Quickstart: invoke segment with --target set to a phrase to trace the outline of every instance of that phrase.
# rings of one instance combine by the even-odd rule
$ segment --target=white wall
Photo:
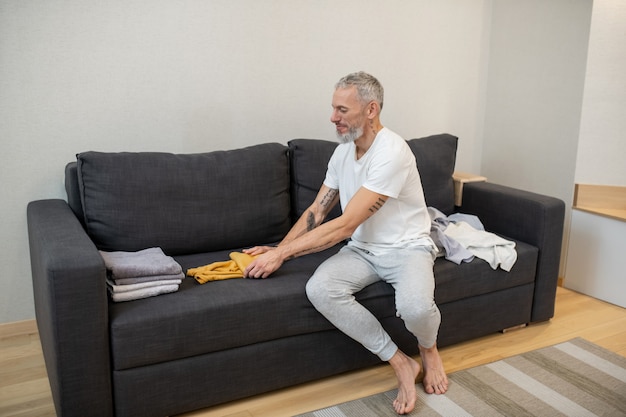
[[[592,2],[588,0],[496,0],[493,4],[483,145],[481,171],[490,181],[561,198],[567,205],[560,276],[564,274],[571,211],[577,146],[584,82]]]
[[[387,89],[382,122],[407,138],[447,132],[460,136],[457,169],[480,172],[491,0],[388,1],[258,0],[147,0],[102,2],[78,0],[4,0],[0,4],[0,176],[3,186],[0,208],[0,323],[34,318],[25,213],[28,201],[46,198],[64,198],[63,167],[78,152],[89,150],[198,152],[239,147],[269,141],[285,142],[294,137],[334,138],[329,119],[332,86],[345,73],[363,69],[376,75]]]
[[[589,50],[575,172],[575,183],[626,186],[626,57],[626,45],[623,38],[626,33],[626,3],[619,0],[595,0],[593,6]],[[564,286],[626,308],[626,284],[623,261],[624,247],[626,243],[626,221],[575,211],[571,221],[570,250],[567,257],[567,265]]]
[[[594,0],[586,75],[575,172],[575,183],[626,186],[626,18],[626,3],[622,0]]]
[[[491,32],[486,106],[485,131],[481,170],[483,175],[502,183],[565,198],[571,195],[573,182],[582,100],[592,2],[587,0],[500,0],[494,2]]]

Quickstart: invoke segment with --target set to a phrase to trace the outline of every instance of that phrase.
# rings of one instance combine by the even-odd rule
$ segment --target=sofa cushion
[[[418,139],[410,139],[408,143],[415,156],[422,183],[427,205],[435,207],[446,214],[454,213],[454,186],[452,176],[455,164],[457,145],[457,137],[447,134],[440,134]],[[291,175],[292,211],[295,218],[299,218],[306,209],[313,201],[325,177],[328,162],[338,143],[316,139],[294,139],[288,143],[290,153]],[[340,214],[340,208],[336,206],[327,219],[332,219]]]
[[[108,250],[137,251],[148,247],[160,246],[168,255],[205,252],[252,245],[280,240],[290,228],[289,170],[286,146],[275,143],[268,143],[235,150],[193,154],[175,154],[150,152],[134,153],[115,153],[87,152],[77,155],[78,180],[85,227],[99,249]]]
[[[110,329],[113,364],[114,370],[119,370],[219,351],[271,340],[333,328],[315,309],[308,300],[305,291],[306,283],[319,264],[328,257],[337,252],[341,244],[324,251],[288,261],[268,279],[230,279],[199,284],[192,278],[186,277],[177,292],[124,303],[110,303]],[[210,253],[174,257],[185,270],[217,261],[228,259],[228,250]]]
[[[298,219],[314,200],[325,178],[328,163],[338,143],[324,140],[314,139],[295,139],[288,142],[290,155],[291,175],[292,213],[294,217],[294,221]],[[342,213],[339,205],[336,205],[327,217],[327,220],[337,217]]]
[[[476,258],[471,262],[458,265],[441,257],[436,260],[434,268],[436,285],[435,290],[435,299],[437,304],[442,304],[523,285],[533,283],[537,266],[538,252],[537,247],[515,240],[518,259],[509,273],[500,268],[492,269],[486,261]]]
[[[111,345],[115,371],[244,346],[294,336],[333,329],[333,325],[317,312],[307,299],[305,292],[305,284],[320,263],[339,249],[339,245],[325,251],[297,258],[287,262],[269,278],[264,280],[238,279],[211,282],[201,285],[191,278],[185,278],[179,292],[125,303],[110,303]],[[438,305],[532,283],[537,259],[537,248],[517,241],[518,260],[510,272],[494,270],[485,262],[479,259],[459,266],[442,258],[437,259],[434,267],[436,283],[435,298]],[[394,294],[391,286],[379,281],[357,293],[355,298],[380,319],[395,317]],[[181,256],[175,258],[185,269],[228,258],[228,251]]]
[[[421,179],[427,205],[434,207],[446,214],[450,214],[454,212],[454,187],[452,175],[454,171],[458,138],[448,134],[440,134],[418,139],[412,139],[407,142],[415,155],[417,164]]]
[[[69,162],[65,168],[65,187],[67,195],[67,202],[77,218],[84,226],[84,213],[82,207],[78,178],[77,162]]]

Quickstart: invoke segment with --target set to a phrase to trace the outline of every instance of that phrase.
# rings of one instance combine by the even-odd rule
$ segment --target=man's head
[[[355,86],[357,91],[357,98],[365,105],[372,101],[377,102],[380,109],[382,111],[384,96],[384,89],[378,80],[373,76],[365,72],[361,71],[359,72],[351,73],[340,79],[335,86],[335,89],[349,88],[351,86]]]
[[[383,105],[384,91],[382,86],[376,78],[364,72],[356,72],[348,75],[339,80],[335,86],[335,92],[333,96],[331,122],[336,125],[338,138],[344,143],[354,141],[362,136],[368,122],[377,122]]]

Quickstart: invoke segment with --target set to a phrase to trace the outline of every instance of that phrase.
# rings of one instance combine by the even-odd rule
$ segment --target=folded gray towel
[[[139,277],[121,278],[116,279],[112,279],[115,285],[121,286],[124,285],[129,285],[141,283],[145,283],[160,282],[174,280],[181,280],[185,278],[184,272],[179,274],[171,275],[160,275]]]
[[[107,284],[110,292],[115,293],[119,293],[138,290],[146,288],[156,287],[166,285],[180,285],[183,281],[180,279],[173,279],[169,280],[155,281],[150,281],[125,285],[118,285],[113,281],[107,279]]]
[[[115,302],[129,301],[134,300],[146,298],[168,293],[177,292],[179,285],[174,284],[172,285],[162,285],[158,286],[139,289],[125,292],[117,293],[113,292],[109,286],[110,298]]]
[[[124,251],[111,252],[99,251],[104,260],[106,267],[110,272],[113,279],[153,276],[164,275],[176,275],[182,273],[182,267],[171,257],[165,255],[161,248],[156,247],[134,252],[122,252]]]

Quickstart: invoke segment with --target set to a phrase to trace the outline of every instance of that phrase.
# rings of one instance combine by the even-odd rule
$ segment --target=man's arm
[[[258,257],[245,269],[244,276],[252,278],[265,278],[278,269],[285,260],[311,253],[322,251],[350,237],[359,225],[377,212],[387,200],[387,196],[373,192],[363,187],[351,199],[342,215],[323,224],[321,223],[330,210],[337,202],[338,198],[337,191],[324,186],[323,185],[314,203],[301,217],[284,239],[276,248],[269,250]],[[323,205],[325,198],[330,201],[329,208]]]
[[[339,195],[338,190],[322,185],[314,201],[303,213],[287,234],[279,244],[278,246],[284,245],[292,241],[298,237],[312,230],[323,222],[332,209],[339,201]],[[246,253],[253,256],[262,254],[275,248],[268,246],[256,246],[251,248],[242,250]]]
[[[302,215],[278,246],[283,246],[288,243],[319,226],[328,215],[333,208],[339,201],[339,194],[338,190],[322,185],[314,202]]]

